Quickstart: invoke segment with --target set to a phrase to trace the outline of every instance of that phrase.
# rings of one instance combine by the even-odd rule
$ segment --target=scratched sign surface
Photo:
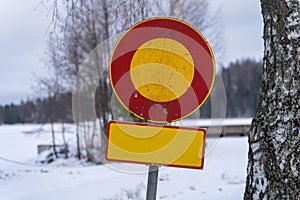
[[[123,106],[138,117],[150,121],[164,123],[179,120],[191,114],[195,111],[205,102],[212,88],[215,72],[214,58],[210,47],[206,40],[197,30],[187,23],[171,18],[152,18],[144,21],[135,25],[125,32],[115,47],[111,58],[110,69],[110,78],[112,87],[117,97]]]

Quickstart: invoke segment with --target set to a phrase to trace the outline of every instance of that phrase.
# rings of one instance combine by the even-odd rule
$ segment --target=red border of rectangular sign
[[[113,161],[127,163],[139,164],[143,164],[150,165],[150,164],[166,166],[167,167],[176,167],[192,169],[203,169],[204,167],[205,146],[206,140],[206,130],[202,128],[196,128],[184,127],[165,125],[153,124],[149,124],[137,122],[128,122],[112,120],[110,122],[109,120],[107,132],[106,147],[105,159],[108,161]],[[204,142],[202,152],[202,161],[200,166],[198,167],[188,166],[182,165],[178,165],[170,164],[168,165],[160,163],[151,163],[134,161],[126,160],[110,159],[107,154],[108,152],[108,144],[109,140],[110,126],[112,124],[126,124],[142,126],[161,127],[171,128],[173,129],[177,129],[194,130],[201,131],[204,133],[203,140],[204,138]]]

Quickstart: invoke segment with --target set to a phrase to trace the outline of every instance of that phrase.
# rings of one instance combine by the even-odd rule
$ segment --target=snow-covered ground
[[[72,158],[47,165],[36,164],[37,156],[37,144],[49,144],[51,135],[49,131],[49,126],[45,126],[40,130],[40,125],[16,125],[12,126],[4,125],[0,125],[0,200],[54,200],[58,199],[73,200],[80,200],[84,199],[89,200],[134,200],[145,199],[145,195],[147,180],[147,166],[116,163],[107,165],[90,165]],[[159,179],[157,195],[157,199],[162,200],[174,199],[179,200],[238,200],[242,199],[244,190],[245,183],[248,145],[247,144],[247,137],[224,137],[219,139],[216,144],[206,156],[204,170],[196,170],[166,167],[162,167],[159,172]],[[72,143],[75,139],[73,134],[67,132],[67,140]],[[216,140],[208,138],[206,142],[215,144]],[[122,171],[116,169],[127,169],[130,168],[131,173]],[[68,125],[67,130],[75,129],[72,125]],[[58,134],[57,139],[62,138]],[[135,167],[137,173],[133,173]]]

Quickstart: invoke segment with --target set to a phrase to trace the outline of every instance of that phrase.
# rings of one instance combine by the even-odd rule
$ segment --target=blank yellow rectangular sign
[[[152,124],[140,123],[124,122],[110,121],[108,127],[108,138],[106,155],[106,159],[112,161],[136,163],[166,165],[176,167],[183,167],[188,168],[203,169],[204,161],[204,154],[206,131],[202,129],[187,128],[175,126],[156,125]]]

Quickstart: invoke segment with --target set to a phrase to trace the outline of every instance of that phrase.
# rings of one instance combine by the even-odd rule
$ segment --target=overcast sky
[[[0,22],[1,26],[0,31],[0,105],[7,104],[12,102],[18,104],[22,100],[36,96],[31,88],[34,84],[35,79],[33,74],[41,74],[45,73],[44,66],[46,43],[46,32],[49,25],[50,17],[47,17],[47,9],[43,7],[39,7],[36,11],[35,8],[41,0],[28,0],[24,1],[16,0],[0,0]],[[231,61],[248,57],[258,59],[262,58],[263,49],[262,30],[262,20],[259,0],[210,0],[209,2],[214,9],[220,6],[222,9],[220,15],[222,25],[224,28],[224,34],[225,56],[222,62],[226,65]]]

